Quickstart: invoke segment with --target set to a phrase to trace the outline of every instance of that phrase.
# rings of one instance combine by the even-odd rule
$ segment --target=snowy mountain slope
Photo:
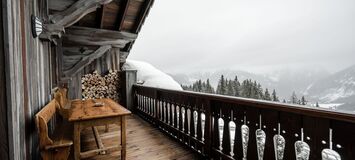
[[[304,93],[308,95],[313,100],[325,103],[335,102],[340,103],[355,103],[355,65],[350,67],[329,76],[320,80],[319,80],[306,89]]]

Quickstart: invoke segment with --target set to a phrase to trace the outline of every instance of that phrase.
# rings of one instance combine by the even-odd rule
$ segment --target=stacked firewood
[[[83,99],[104,98],[110,98],[116,101],[119,101],[119,94],[118,89],[119,83],[120,77],[119,79],[119,74],[117,70],[110,70],[108,74],[103,76],[102,76],[96,71],[95,71],[91,74],[87,74],[82,77],[82,97]]]

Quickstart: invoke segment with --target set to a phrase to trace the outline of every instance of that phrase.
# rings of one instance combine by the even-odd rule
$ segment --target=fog
[[[203,71],[226,69],[233,69],[254,72],[262,72],[288,68],[323,68],[329,71],[334,72],[355,64],[355,0],[255,0],[222,0],[218,1],[212,0],[156,0],[150,13],[129,56],[129,59],[142,60],[150,63],[163,71],[171,73]]]

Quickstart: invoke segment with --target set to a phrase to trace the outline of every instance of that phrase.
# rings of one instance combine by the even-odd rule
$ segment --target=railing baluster
[[[169,124],[169,104],[168,99],[167,99],[165,107],[165,112],[166,110],[165,115],[165,123],[168,124]]]
[[[230,132],[229,123],[231,119],[230,118],[231,115],[229,106],[223,106],[222,109],[222,116],[221,116],[224,122],[223,132],[222,149],[223,153],[227,155],[230,155],[231,151],[230,140]]]
[[[174,104],[173,109],[174,115],[173,119],[174,118],[173,122],[174,120],[174,126],[173,124],[174,128],[178,129],[177,122],[178,124],[177,120],[178,122],[177,115],[178,117],[177,113],[178,115],[177,110],[177,105],[174,101]]]
[[[169,105],[170,103],[169,108],[169,125],[172,126],[173,126],[173,112],[172,107],[173,109],[173,104],[171,100],[170,101]]]

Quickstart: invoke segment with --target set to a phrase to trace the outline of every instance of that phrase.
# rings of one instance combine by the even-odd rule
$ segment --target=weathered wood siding
[[[8,139],[5,137],[8,137],[7,128],[7,115],[6,104],[6,100],[5,75],[5,63],[4,59],[5,59],[3,44],[3,25],[0,25],[0,138],[1,136],[0,140],[0,159],[5,160],[9,158],[8,155]],[[0,17],[2,17],[2,3],[0,3]],[[3,20],[4,19],[0,18],[0,24],[3,24]]]
[[[37,133],[35,129],[34,115],[51,99],[51,89],[55,87],[58,81],[56,76],[55,53],[51,52],[51,44],[32,37],[30,19],[32,14],[46,20],[47,10],[40,10],[47,1],[35,0],[21,0],[19,1],[7,0],[3,2],[5,11],[4,19],[4,33],[5,49],[5,73],[7,90],[6,97],[8,102],[6,107],[8,115],[9,155],[9,159],[23,160],[24,159],[39,159],[39,154]]]

